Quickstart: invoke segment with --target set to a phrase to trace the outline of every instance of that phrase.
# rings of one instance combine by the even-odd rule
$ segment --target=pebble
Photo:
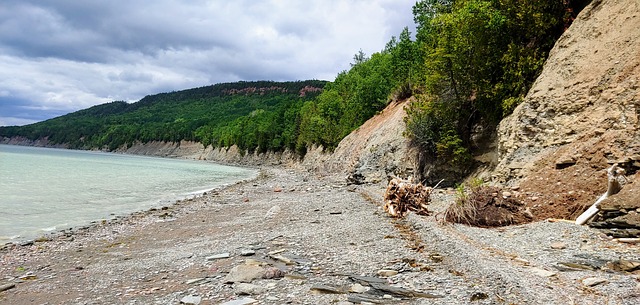
[[[248,283],[239,283],[235,285],[234,284],[234,289],[238,295],[253,295],[262,294],[266,289],[257,285],[252,284]]]
[[[582,280],[583,285],[591,287],[601,284],[608,282],[606,281],[608,280],[601,278],[589,277]]]
[[[4,284],[6,285],[1,285],[0,288],[0,292],[15,288],[17,286],[14,284]]]
[[[564,249],[566,248],[566,244],[562,242],[553,242],[555,243],[551,243],[550,247],[553,249],[559,250]]]
[[[389,277],[394,276],[398,274],[398,271],[394,270],[382,269],[377,272],[378,275],[384,277]]]
[[[254,250],[246,249],[245,250],[241,250],[241,256],[250,256],[255,255],[256,252]]]
[[[251,265],[238,265],[230,270],[229,274],[224,278],[224,283],[234,283],[243,282],[248,283],[255,279],[263,276],[265,272],[265,269],[259,266]]]
[[[207,278],[194,278],[196,279],[191,279],[186,281],[186,284],[189,285],[195,284],[199,284],[207,280],[205,279]]]
[[[361,285],[362,284],[355,283],[357,284],[352,285],[350,289],[349,288],[349,292],[358,293],[363,293],[367,291],[367,288]]]
[[[196,296],[190,295],[182,298],[180,301],[181,304],[192,305],[198,305],[201,303],[202,299],[200,296]]]
[[[222,305],[241,305],[252,304],[257,302],[257,300],[250,298],[240,298],[242,299],[238,299],[219,304]]]
[[[542,277],[551,277],[556,275],[557,273],[539,268],[533,267],[535,268],[531,268],[531,271],[535,274]]]
[[[280,206],[276,205],[269,209],[267,213],[266,213],[264,217],[265,219],[269,219],[275,217],[281,210]]]
[[[226,252],[227,253],[222,253],[213,255],[206,257],[206,260],[210,261],[220,259],[228,258],[230,257],[230,253]]]

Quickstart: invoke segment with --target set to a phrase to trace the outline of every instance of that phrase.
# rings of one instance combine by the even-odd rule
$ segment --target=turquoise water
[[[22,240],[36,237],[48,232],[88,224],[92,221],[112,218],[116,216],[171,204],[177,200],[209,190],[217,187],[253,177],[257,174],[255,170],[226,166],[200,161],[148,157],[85,151],[0,145],[0,244],[15,240]]]

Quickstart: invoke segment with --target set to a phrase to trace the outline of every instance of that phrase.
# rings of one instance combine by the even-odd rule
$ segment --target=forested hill
[[[113,150],[124,145],[130,145],[137,141],[145,143],[151,141],[173,141],[188,140],[201,142],[205,145],[224,146],[238,145],[242,149],[263,151],[295,148],[298,134],[300,110],[305,102],[313,99],[321,93],[327,81],[310,80],[291,82],[276,82],[266,81],[225,83],[185,90],[146,96],[138,102],[130,103],[119,101],[99,105],[45,121],[25,126],[0,127],[0,138],[24,137],[30,140],[47,139],[50,144],[64,144],[71,148],[89,149],[93,148]]]

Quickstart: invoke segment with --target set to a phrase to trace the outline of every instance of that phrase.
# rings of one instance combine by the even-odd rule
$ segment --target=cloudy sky
[[[392,36],[397,36],[405,26],[413,26],[411,8],[415,0],[193,0],[2,0],[0,7],[0,125],[21,125],[39,121],[98,104],[116,100],[137,101],[145,95],[240,80],[292,80],[315,79],[333,80],[339,71],[348,69],[354,54],[361,49],[368,55],[380,51]]]

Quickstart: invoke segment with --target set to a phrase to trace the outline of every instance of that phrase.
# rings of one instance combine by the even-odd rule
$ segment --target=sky
[[[147,95],[204,86],[224,82],[263,80],[285,81],[315,79],[333,81],[338,73],[349,68],[355,54],[361,49],[367,55],[381,51],[392,36],[398,36],[406,25],[414,32],[412,9],[415,0],[181,0],[2,0],[0,7],[0,126],[30,124],[95,105],[118,100],[134,102]]]

